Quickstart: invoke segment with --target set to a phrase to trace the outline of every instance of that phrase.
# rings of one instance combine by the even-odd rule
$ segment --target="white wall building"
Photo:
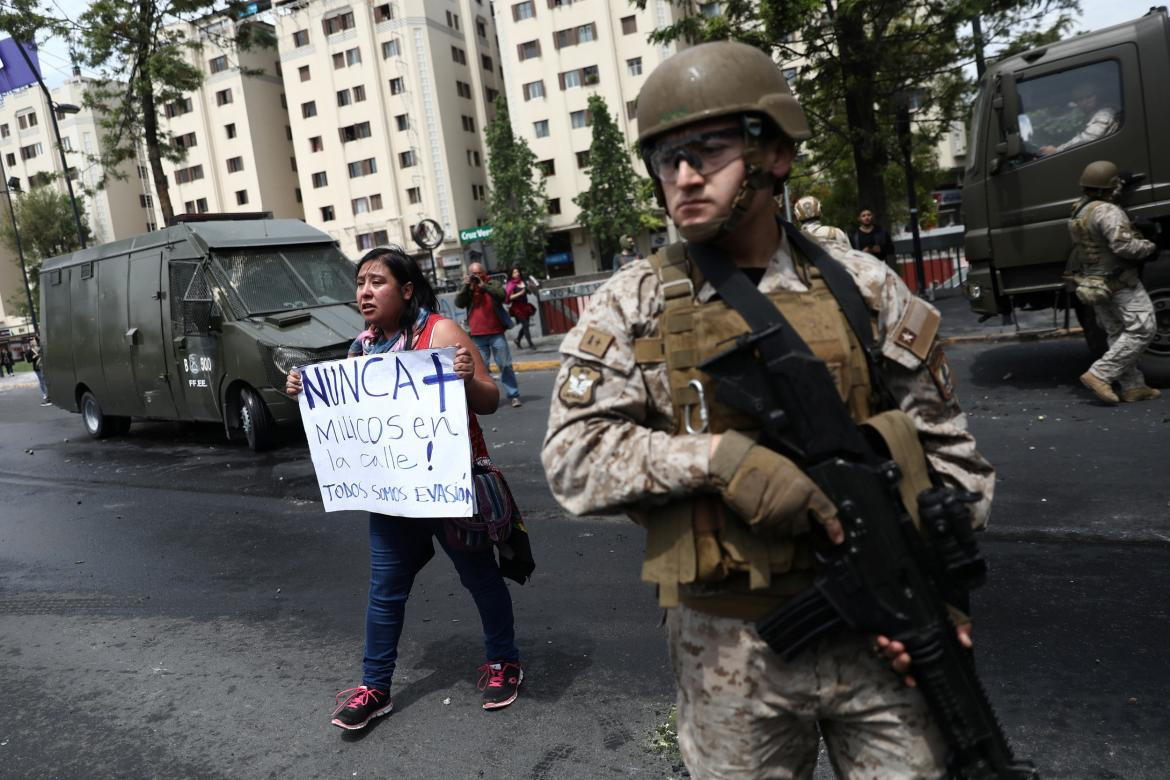
[[[675,46],[650,45],[647,37],[653,30],[671,25],[683,12],[668,2],[651,2],[641,12],[631,3],[599,0],[497,0],[496,12],[510,116],[515,133],[527,140],[544,172],[549,209],[549,271],[556,274],[585,273],[609,270],[611,258],[598,258],[595,242],[578,226],[574,197],[589,188],[588,151],[592,138],[586,107],[590,94],[601,94],[630,145],[636,140],[636,98],[647,75],[664,59],[674,52]],[[643,173],[641,162],[634,160],[636,169]]]
[[[500,57],[489,3],[484,0],[400,0],[366,3],[337,0],[291,0],[277,5],[274,17],[306,221],[332,234],[351,257],[380,244],[398,243],[429,267],[429,256],[412,241],[411,229],[425,218],[439,223],[445,237],[435,253],[442,269],[454,277],[462,273],[462,265],[478,256],[461,246],[457,231],[484,223],[488,180],[482,132],[493,115],[491,105],[500,90]]]

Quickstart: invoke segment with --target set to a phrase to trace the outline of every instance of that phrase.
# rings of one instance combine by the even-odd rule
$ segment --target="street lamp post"
[[[81,222],[79,210],[69,173],[69,169],[60,133],[57,117],[58,112],[70,114],[78,113],[80,109],[76,106],[69,104],[56,104],[52,99],[49,89],[41,77],[39,70],[32,62],[22,43],[14,38],[13,41],[38,83],[50,108],[49,112],[53,130],[62,166],[67,189],[74,217],[80,248],[86,248],[87,244]]]
[[[19,182],[17,178],[6,179],[2,161],[0,161],[0,180],[5,181],[6,185],[5,193],[10,217],[28,305],[30,319],[34,334],[39,342],[39,329],[24,255],[12,199],[12,191],[19,191]]]

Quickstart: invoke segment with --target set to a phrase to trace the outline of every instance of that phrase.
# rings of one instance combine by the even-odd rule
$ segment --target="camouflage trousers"
[[[1106,332],[1109,346],[1105,354],[1089,367],[1093,374],[1110,383],[1117,382],[1123,391],[1145,385],[1144,377],[1137,368],[1140,356],[1156,335],[1156,322],[1151,299],[1140,282],[1133,286],[1120,289],[1106,302],[1093,305],[1096,321]]]
[[[819,736],[823,736],[837,777],[880,780],[941,777],[945,771],[945,747],[919,692],[904,685],[885,660],[873,656],[871,638],[843,632],[814,644],[788,664],[762,642],[751,623],[736,619],[716,617],[681,606],[670,610],[667,621],[671,660],[678,687],[678,736],[683,759],[695,780],[752,780],[812,777],[817,760]]]

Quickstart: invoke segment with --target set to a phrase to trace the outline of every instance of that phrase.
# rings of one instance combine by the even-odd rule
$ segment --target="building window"
[[[467,150],[468,165],[475,167],[481,167],[481,162],[480,153],[476,150],[469,150]]]
[[[294,188],[295,199],[297,203],[303,203],[303,196],[302,192],[300,188]]]
[[[577,26],[560,30],[554,32],[554,46],[558,49],[596,40],[597,35],[595,22],[583,25]]]
[[[339,136],[342,144],[357,140],[370,137],[371,135],[371,127],[369,121],[363,122],[339,128]]]
[[[382,198],[380,194],[374,194],[369,196],[370,206],[371,210],[378,210],[382,209]]]
[[[323,151],[323,140],[321,136],[316,136],[309,139],[309,143],[310,151],[315,153]]]
[[[8,123],[0,124],[0,138],[6,138],[10,137],[10,129]]]
[[[398,39],[394,39],[382,42],[381,49],[383,58],[396,57],[400,55],[400,47]]]
[[[322,21],[322,26],[326,37],[355,27],[354,16],[352,11],[347,10],[325,18]]]
[[[524,2],[515,3],[512,7],[512,13],[514,21],[518,21],[535,17],[535,4],[532,0],[528,0]]]
[[[349,88],[336,92],[337,105],[340,107],[348,105],[352,102]]]
[[[354,215],[382,209],[381,194],[375,194],[368,196],[363,196],[352,200],[351,205]]]
[[[599,83],[599,71],[597,66],[587,66],[581,69],[583,83],[587,85],[594,85]]]
[[[590,166],[589,157],[590,159],[590,154],[588,150],[583,151],[576,152],[576,160],[578,169],[585,169]]]
[[[518,45],[518,52],[519,60],[522,61],[540,56],[540,45],[538,40],[531,40]]]
[[[195,132],[192,132],[174,137],[173,141],[175,146],[181,149],[187,149],[197,145],[197,140]]]
[[[410,122],[408,114],[399,114],[394,117],[396,125],[397,131],[407,131],[410,127]]]
[[[174,173],[175,179],[177,184],[182,184],[201,179],[204,177],[202,165],[195,165],[187,168],[180,169],[176,169]]]
[[[475,123],[474,118],[466,115],[461,115],[463,129],[468,132],[475,133]]]
[[[641,57],[637,57],[626,60],[626,62],[628,71],[631,76],[637,76],[642,75],[643,70]]]
[[[138,178],[145,180],[147,177],[147,170],[145,166],[139,165],[137,168],[138,174]]]
[[[356,243],[358,250],[366,250],[371,249],[376,246],[381,246],[388,243],[388,233],[384,230],[380,230],[364,234],[359,234],[355,236]]]
[[[377,170],[375,158],[369,158],[359,161],[348,163],[347,167],[349,178],[356,178],[374,174]]]
[[[28,160],[37,157],[42,151],[42,146],[39,142],[31,145],[20,147],[20,155],[22,160]]]
[[[547,201],[547,211],[549,215],[559,215],[561,212],[560,198],[552,198]]]
[[[317,115],[317,109],[316,111],[315,101],[309,101],[301,104],[302,118],[309,118]]]
[[[299,66],[298,70],[299,80],[303,82],[310,80],[310,65]]]
[[[212,74],[218,73],[227,69],[228,67],[228,60],[226,55],[220,55],[209,60],[209,69]]]
[[[579,87],[581,86],[581,71],[578,69],[560,73],[558,76],[560,87],[563,90]]]
[[[190,201],[186,201],[184,204],[184,212],[190,214],[195,213],[196,209],[196,205],[194,200]]]
[[[471,86],[465,82],[460,81],[456,80],[457,94],[461,97],[468,99],[471,99]]]
[[[244,170],[244,163],[242,157],[238,156],[237,157],[229,158],[226,162],[227,169],[229,173],[239,172]]]
[[[485,39],[487,38],[487,27],[485,22],[481,18],[477,18],[476,23],[476,31],[478,36]]]
[[[193,106],[192,99],[188,97],[166,104],[164,112],[169,119],[189,112],[193,110]],[[18,117],[21,129],[25,128],[23,117]],[[34,121],[36,116],[33,116]]]
[[[626,101],[626,110],[627,118],[632,120],[636,119],[637,109],[637,101],[635,100]]]
[[[466,65],[466,51],[459,47],[453,45],[451,48],[452,57],[454,62],[462,65]]]
[[[703,16],[710,17],[718,16],[721,13],[720,2],[703,2],[699,4],[699,14]]]
[[[249,202],[248,194],[246,190],[235,191],[235,196],[237,205],[245,205]]]
[[[458,30],[460,29],[460,25],[459,16],[447,10],[446,17],[447,25],[453,29]]]
[[[288,105],[287,101],[287,97],[285,93],[281,92],[279,97],[280,103],[282,109],[287,109]]]
[[[327,222],[335,220],[335,213],[332,205],[328,205],[320,208],[321,222]]]
[[[309,36],[307,28],[295,31],[292,35],[293,45],[298,48],[309,45]]]
[[[16,165],[16,159],[15,154],[11,153],[6,153],[5,158],[6,164],[11,167]]]
[[[535,137],[539,138],[548,137],[549,135],[549,125],[548,120],[539,120],[533,123],[534,133]]]
[[[591,125],[591,119],[587,110],[578,110],[570,113],[570,124],[571,128],[583,128]]]
[[[215,94],[217,106],[222,106],[233,102],[232,93],[231,88],[218,91]]]
[[[416,157],[413,150],[408,150],[399,154],[400,167],[403,168],[413,167],[416,163]]]
[[[320,188],[328,185],[327,173],[323,171],[315,173],[311,175],[311,181],[314,188]]]
[[[793,67],[788,68],[784,68],[782,72],[791,89],[797,76],[797,68]]]
[[[32,112],[22,114],[17,116],[18,124],[20,129],[26,129],[37,126],[38,122],[37,115]]]
[[[523,84],[523,91],[525,102],[537,98],[541,98],[545,96],[545,92],[543,80],[539,80]]]
[[[335,52],[332,56],[333,67],[335,70],[345,67],[345,59],[344,52]]]
[[[636,16],[632,15],[621,18],[622,35],[629,35],[637,32],[637,21]]]
[[[473,184],[471,185],[472,193],[472,199],[477,201],[486,199],[486,194],[484,184]]]
[[[422,202],[421,188],[417,187],[411,187],[406,190],[409,204],[416,205]]]
[[[481,55],[481,60],[482,66],[485,71],[492,72],[494,67],[493,61],[491,57],[487,55]]]
[[[395,95],[403,93],[405,89],[404,79],[401,77],[397,77],[389,80],[390,94]]]
[[[290,162],[290,168],[293,172],[297,172],[298,168],[295,154],[289,158]]]
[[[153,200],[152,195],[148,194],[139,194],[140,206],[144,208],[149,208],[153,207]]]
[[[366,101],[366,93],[363,85],[357,85],[352,88],[353,99],[354,103]]]
[[[196,209],[198,213],[206,213],[209,211],[208,202],[206,198],[200,198],[196,200]]]
[[[393,19],[393,9],[389,3],[385,3],[379,5],[374,8],[374,19],[376,24]]]
[[[493,104],[499,96],[498,90],[491,88],[485,87],[485,99],[488,104]]]
[[[536,166],[542,175],[546,177],[555,175],[555,160],[551,159],[545,159],[537,162]]]
[[[287,140],[292,141],[293,137],[290,125],[285,125],[286,135]]]

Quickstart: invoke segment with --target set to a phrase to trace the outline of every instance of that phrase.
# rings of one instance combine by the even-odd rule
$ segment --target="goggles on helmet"
[[[661,181],[673,183],[677,180],[679,163],[685,160],[694,171],[704,176],[711,175],[744,156],[745,151],[744,130],[739,126],[693,134],[664,141],[654,146],[646,156],[647,164],[654,176]]]

